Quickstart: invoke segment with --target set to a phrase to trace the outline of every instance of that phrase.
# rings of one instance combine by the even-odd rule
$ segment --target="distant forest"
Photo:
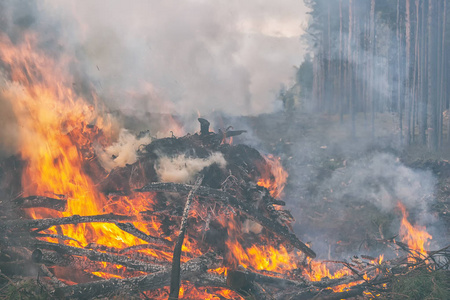
[[[355,118],[364,116],[367,126],[371,126],[372,135],[376,135],[376,117],[378,113],[394,113],[398,118],[399,141],[403,144],[417,143],[426,145],[431,149],[436,150],[444,146],[448,147],[450,140],[449,99],[448,94],[450,62],[450,22],[447,17],[450,4],[445,0],[304,0],[310,9],[311,18],[304,37],[309,47],[309,52],[297,71],[295,85],[281,95],[288,109],[297,102],[313,111],[340,116],[341,121],[351,119],[353,136],[356,129]]]

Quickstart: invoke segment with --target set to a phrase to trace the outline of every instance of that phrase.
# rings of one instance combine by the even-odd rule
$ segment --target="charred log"
[[[197,190],[202,182],[204,175],[202,174],[197,178],[193,187],[189,193],[186,202],[184,210],[180,227],[179,233],[175,247],[174,247],[172,263],[171,276],[170,290],[169,299],[178,299],[180,286],[180,271],[181,273],[180,265],[180,261],[183,243],[187,226],[187,221],[192,201]]]
[[[50,250],[55,252],[60,255],[77,256],[88,258],[90,261],[107,262],[115,264],[122,265],[132,270],[145,272],[149,273],[161,271],[165,268],[159,265],[151,264],[142,261],[131,259],[125,256],[109,254],[96,251],[64,245],[46,242],[37,242],[30,245],[36,249],[39,249],[42,253],[42,250]],[[39,252],[37,252],[35,260],[39,260]]]
[[[149,275],[124,279],[112,279],[77,285],[60,288],[55,289],[55,297],[60,298],[82,299],[86,299],[103,296],[105,297],[114,293],[119,290],[124,291],[145,291],[157,289],[170,285],[170,275],[171,273],[169,269],[165,269]],[[181,278],[185,280],[192,276],[197,276],[203,274],[217,263],[217,259],[215,255],[211,253],[207,253],[199,257],[191,260],[181,266]]]
[[[0,222],[0,229],[5,230],[9,230],[18,228],[23,229],[27,229],[36,228],[40,231],[56,225],[78,224],[83,223],[101,222],[102,223],[115,223],[118,221],[131,221],[136,220],[136,217],[123,215],[109,214],[103,214],[105,215],[86,216],[72,215],[74,216],[59,218],[35,219],[29,220],[31,219],[9,220]]]
[[[60,199],[42,196],[27,196],[29,197],[17,198],[11,201],[12,205],[16,208],[47,208],[59,211],[65,211],[67,207],[67,201],[64,199]]]
[[[155,245],[159,246],[159,249],[169,249],[167,248],[173,244],[169,241],[161,238],[148,235],[136,228],[133,224],[129,223],[121,223],[117,222],[114,224],[122,230],[138,238]]]

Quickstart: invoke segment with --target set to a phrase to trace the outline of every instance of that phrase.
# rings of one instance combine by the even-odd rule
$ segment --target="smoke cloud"
[[[281,105],[277,93],[281,83],[288,83],[294,75],[294,66],[299,64],[304,50],[300,41],[300,37],[306,24],[306,9],[302,1],[286,0],[275,3],[268,1],[207,1],[199,0],[173,1],[139,0],[128,2],[115,0],[25,1],[4,0],[0,4],[0,32],[6,33],[13,43],[19,43],[26,32],[36,32],[39,49],[57,61],[65,54],[73,59],[66,68],[73,77],[72,89],[88,98],[95,92],[110,111],[119,110],[120,114],[139,118],[148,125],[148,113],[160,113],[180,115],[180,119],[192,121],[200,114],[204,116],[219,112],[231,115],[252,115],[276,111]],[[2,126],[12,130],[2,134],[1,153],[8,154],[14,153],[14,129],[17,125],[2,98]]]
[[[100,147],[96,148],[96,152],[102,165],[107,171],[111,171],[114,167],[122,167],[128,164],[132,164],[137,161],[138,155],[138,150],[141,145],[145,145],[151,143],[151,137],[145,135],[141,137],[137,137],[125,129],[121,129],[119,134],[118,141],[114,143],[105,149],[103,149]]]
[[[216,164],[223,169],[226,165],[226,161],[222,153],[216,152],[205,159],[199,158],[189,158],[184,155],[180,155],[176,157],[169,157],[162,154],[160,155],[155,167],[158,176],[161,182],[165,182],[188,183],[193,181],[198,173],[206,167]]]
[[[203,1],[199,0],[173,1],[136,0],[131,2],[102,0],[93,2],[85,0],[64,2],[48,0],[44,8],[48,14],[75,19],[81,29],[78,54],[95,83],[99,94],[113,107],[121,110],[158,112],[184,114],[198,111],[203,115],[215,111],[221,111],[234,115],[256,114],[275,111],[281,104],[275,99],[281,82],[289,82],[294,72],[293,66],[300,64],[303,49],[299,40],[306,17],[303,1],[287,0],[277,3],[254,1]]]
[[[427,211],[426,204],[434,194],[435,186],[437,182],[431,171],[415,170],[405,166],[394,155],[387,153],[377,153],[370,157],[365,157],[352,163],[351,165],[333,172],[332,176],[322,184],[320,192],[330,194],[333,198],[342,200],[346,202],[356,202],[367,201],[374,205],[384,212],[392,211],[400,200],[409,210],[413,208],[422,211]]]

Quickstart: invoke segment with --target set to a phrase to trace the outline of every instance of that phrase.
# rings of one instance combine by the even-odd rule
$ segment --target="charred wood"
[[[132,216],[121,215],[111,214],[103,214],[105,215],[84,216],[74,215],[69,217],[57,218],[36,219],[30,220],[31,219],[9,220],[0,222],[0,229],[4,230],[19,229],[23,229],[38,228],[37,232],[46,229],[53,226],[60,225],[74,224],[85,223],[100,222],[107,223],[115,223],[118,221],[132,221],[137,219]]]
[[[111,295],[119,290],[124,291],[146,291],[161,288],[170,285],[170,269],[167,268],[159,272],[149,275],[123,279],[116,279],[116,278],[89,283],[75,285],[62,288],[57,288],[55,291],[55,297],[59,298],[82,299],[88,299],[96,297]],[[210,268],[214,266],[217,262],[216,256],[210,252],[197,258],[191,260],[181,266],[181,278],[184,280],[204,273]]]
[[[254,281],[255,277],[247,273],[236,270],[229,270],[227,276],[227,283],[230,288],[236,291],[241,295],[246,298],[247,297],[251,297],[255,299],[259,299],[266,300],[273,299],[273,297],[266,292],[259,284]]]
[[[78,256],[85,257],[92,261],[108,262],[124,266],[132,270],[139,271],[147,272],[148,273],[161,271],[165,268],[159,265],[149,264],[142,261],[136,260],[131,259],[125,256],[115,255],[107,253],[97,252],[97,251],[74,247],[58,244],[46,242],[37,242],[31,245],[36,249],[43,250],[51,250],[63,255],[72,255]]]
[[[67,201],[64,199],[59,199],[42,196],[30,196],[26,197],[22,197],[18,198],[12,200],[11,203],[13,207],[22,209],[29,208],[47,208],[59,211],[65,211],[67,207]]]
[[[251,219],[261,225],[290,243],[296,248],[302,251],[309,257],[313,258],[317,255],[308,246],[297,238],[295,234],[291,233],[287,227],[266,217],[249,204],[239,200],[228,193],[221,190],[209,188],[201,185],[197,191],[198,196],[212,199],[219,202],[223,205],[230,206],[234,209],[241,211]],[[140,189],[134,190],[137,192],[166,192],[187,193],[192,189],[192,185],[172,183],[158,183],[151,183]]]
[[[197,178],[193,187],[189,193],[186,202],[183,214],[178,237],[174,249],[173,254],[171,274],[171,278],[169,299],[178,299],[180,286],[180,271],[181,273],[180,262],[182,247],[187,227],[187,221],[191,206],[192,201],[196,192],[203,181],[204,175],[202,174]]]
[[[241,273],[248,280],[256,282],[262,284],[272,285],[276,287],[284,287],[301,288],[310,286],[310,284],[305,282],[298,281],[277,277],[265,275],[259,273],[253,272],[247,269],[241,269],[230,271],[228,272],[233,272],[235,274]]]
[[[116,222],[115,225],[124,231],[147,242],[151,243],[158,246],[159,250],[164,249],[169,249],[168,246],[171,246],[172,243],[170,241],[160,238],[148,235],[145,233],[136,228],[133,224],[129,223],[122,223]]]

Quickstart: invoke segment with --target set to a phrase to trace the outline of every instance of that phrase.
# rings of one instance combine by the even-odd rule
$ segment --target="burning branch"
[[[56,289],[54,295],[58,298],[90,299],[95,297],[108,296],[118,291],[128,291],[131,293],[139,291],[145,291],[157,289],[167,286],[170,282],[171,272],[168,268],[164,268],[163,270],[149,275],[123,279],[115,279],[103,280],[84,284],[80,284]],[[213,253],[209,252],[197,258],[191,260],[181,266],[181,279],[185,280],[203,274],[209,269],[214,267],[218,262],[217,258]]]
[[[171,279],[169,299],[178,299],[180,286],[180,264],[181,252],[186,230],[187,224],[187,220],[191,206],[192,201],[196,192],[203,181],[204,175],[202,174],[197,178],[193,187],[188,195],[183,213],[180,229],[176,244],[174,248],[173,255],[172,264]]]
[[[19,228],[24,229],[37,228],[36,232],[37,231],[41,231],[53,226],[62,225],[74,224],[87,223],[99,222],[100,223],[115,223],[119,221],[133,221],[137,219],[137,218],[133,216],[119,215],[110,213],[110,214],[97,215],[91,216],[83,216],[75,215],[68,217],[58,218],[36,219],[31,219],[9,220],[0,222],[0,229],[7,230]]]
[[[204,186],[200,186],[196,192],[198,196],[212,199],[219,202],[221,204],[227,206],[231,206],[232,208],[242,212],[248,217],[282,238],[292,244],[296,248],[304,252],[307,256],[312,258],[316,257],[315,252],[311,250],[308,246],[297,238],[295,234],[291,233],[287,227],[266,217],[258,211],[243,201],[240,201],[228,193],[221,190],[214,189]],[[191,190],[193,186],[184,184],[170,183],[151,183],[140,189],[134,190],[137,192],[166,192],[187,193]]]
[[[47,208],[59,211],[65,211],[67,207],[67,201],[64,199],[60,199],[42,196],[30,196],[26,197],[15,198],[12,202],[15,207],[22,208]]]

